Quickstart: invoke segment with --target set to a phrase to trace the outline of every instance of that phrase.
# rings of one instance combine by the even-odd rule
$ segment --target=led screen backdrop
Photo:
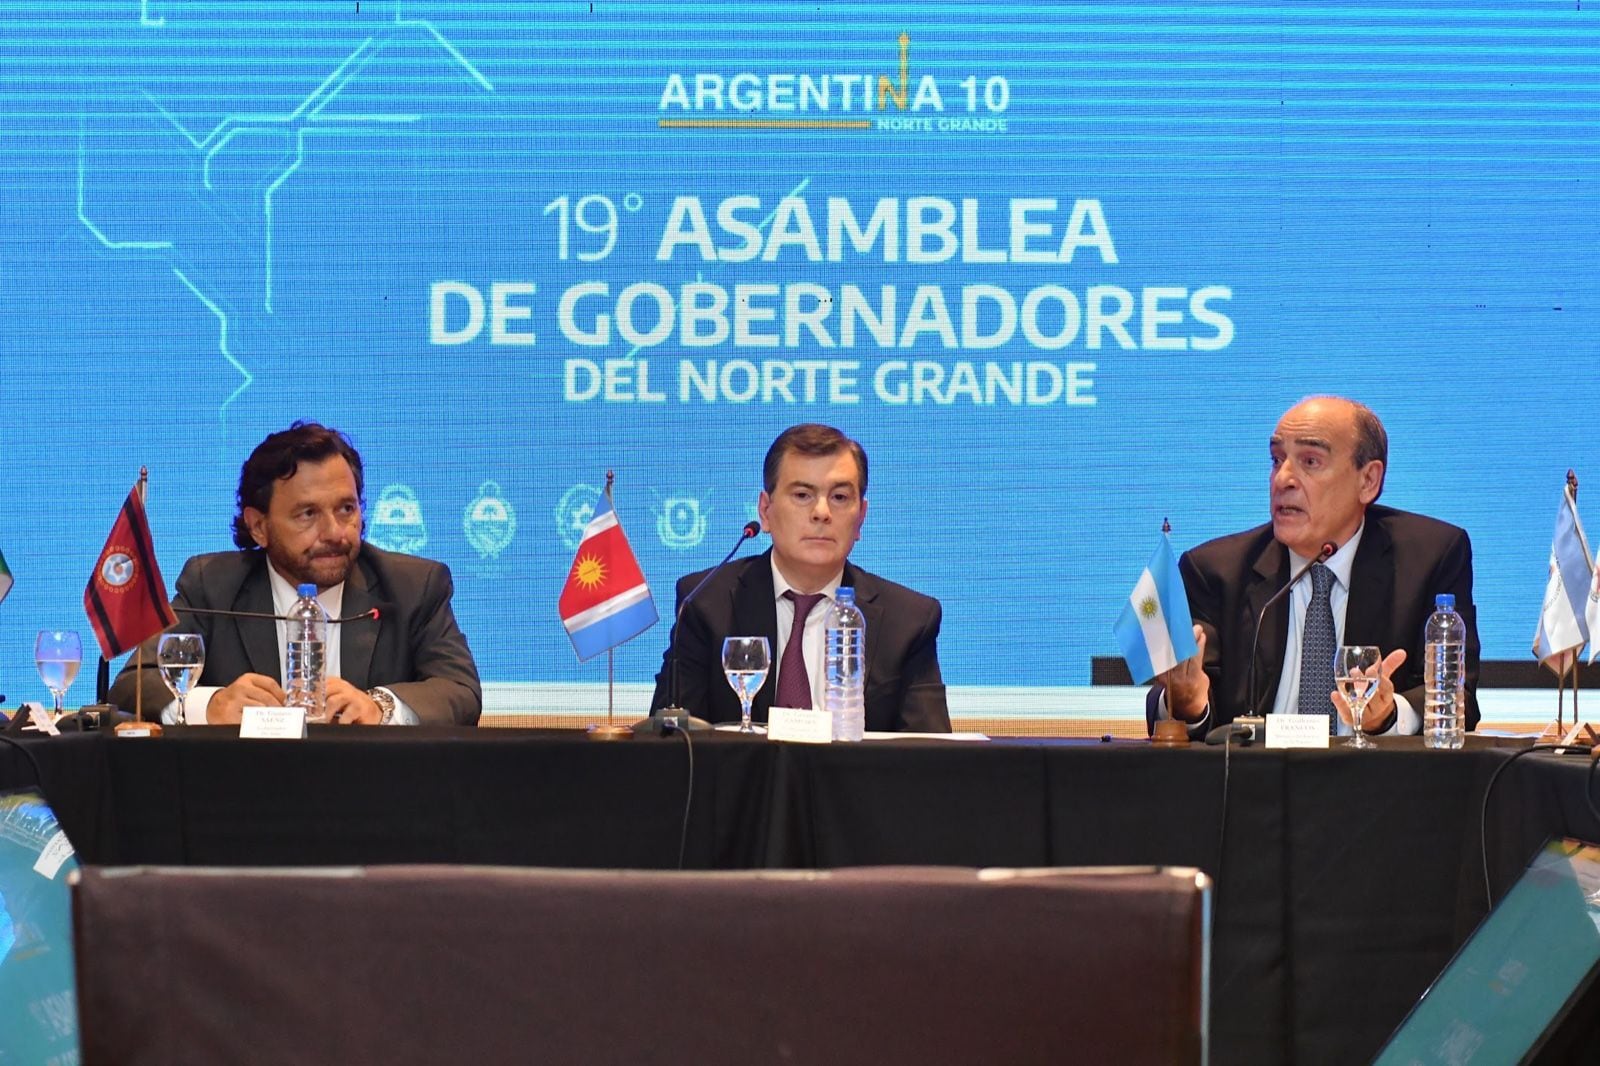
[[[1369,400],[1394,442],[1385,502],[1459,522],[1473,534],[1486,656],[1528,655],[1564,471],[1586,476],[1580,506],[1599,494],[1600,10],[1564,3],[1280,4],[141,2],[10,3],[0,38],[0,320],[3,324],[0,545],[18,584],[0,611],[0,691],[39,696],[28,649],[39,626],[84,623],[81,591],[122,498],[147,464],[154,540],[169,583],[190,554],[227,547],[238,464],[263,435],[303,416],[346,429],[366,456],[370,540],[447,561],[457,577],[457,610],[489,682],[603,682],[604,662],[578,665],[556,616],[556,596],[604,474],[666,616],[674,578],[718,559],[754,512],[762,453],[778,430],[800,420],[830,421],[863,440],[873,464],[861,565],[942,598],[946,679],[960,686],[1086,685],[1091,656],[1115,653],[1110,626],[1168,517],[1177,549],[1266,519],[1267,437],[1278,414],[1302,394],[1337,391]],[[662,624],[618,653],[618,680],[648,681],[667,638]]]

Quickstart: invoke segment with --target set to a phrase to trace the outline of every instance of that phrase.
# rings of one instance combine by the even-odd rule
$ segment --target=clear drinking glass
[[[751,723],[752,696],[762,687],[770,668],[770,650],[768,640],[763,636],[749,637],[729,637],[724,640],[722,658],[723,668],[728,681],[740,698],[742,715],[739,733],[760,733],[766,730]]]
[[[37,635],[35,651],[36,665],[41,679],[54,697],[54,714],[57,719],[64,713],[64,696],[78,674],[82,659],[82,645],[77,631],[57,631],[41,630]]]
[[[1362,732],[1362,712],[1378,690],[1381,679],[1380,669],[1381,650],[1374,646],[1340,646],[1335,665],[1335,679],[1338,690],[1344,697],[1350,707],[1352,719],[1352,737],[1342,746],[1361,749],[1376,747]]]
[[[179,707],[177,721],[185,721],[185,698],[202,672],[205,661],[204,639],[197,633],[167,633],[161,637],[158,644],[157,661],[161,678],[177,699]]]

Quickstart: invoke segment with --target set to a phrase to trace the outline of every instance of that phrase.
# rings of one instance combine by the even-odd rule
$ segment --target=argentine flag
[[[1196,654],[1198,650],[1185,589],[1168,536],[1163,533],[1155,553],[1134,588],[1117,622],[1113,627],[1134,682],[1140,685]]]
[[[1570,482],[1564,489],[1551,549],[1548,580],[1532,650],[1541,663],[1560,672],[1569,662],[1564,653],[1580,651],[1590,637],[1585,604],[1593,577],[1593,565],[1576,509],[1575,495]]]

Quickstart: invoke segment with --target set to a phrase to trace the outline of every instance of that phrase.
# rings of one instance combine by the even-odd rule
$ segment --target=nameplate
[[[241,739],[303,739],[307,736],[304,708],[257,706],[248,706],[243,708],[239,735]]]
[[[821,744],[832,743],[832,714],[826,710],[779,707],[771,707],[768,712],[768,739],[802,743]]]
[[[33,727],[40,732],[50,736],[57,736],[61,735],[50,714],[41,705],[33,704],[25,704],[29,710],[29,720]]]
[[[1329,747],[1328,718],[1320,715],[1267,714],[1266,719],[1266,748],[1310,748],[1325,749]]]

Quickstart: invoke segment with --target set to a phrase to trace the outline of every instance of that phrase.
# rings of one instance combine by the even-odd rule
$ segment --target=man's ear
[[[242,514],[247,528],[258,547],[265,548],[268,542],[266,529],[267,519],[265,513],[256,508],[247,506],[243,510]]]
[[[770,526],[768,520],[768,514],[771,503],[771,499],[768,493],[764,490],[758,495],[758,514],[763,532],[770,532]]]
[[[1359,493],[1359,498],[1363,506],[1372,504],[1378,496],[1382,486],[1384,473],[1384,464],[1382,460],[1373,459],[1361,471],[1362,482]]]

